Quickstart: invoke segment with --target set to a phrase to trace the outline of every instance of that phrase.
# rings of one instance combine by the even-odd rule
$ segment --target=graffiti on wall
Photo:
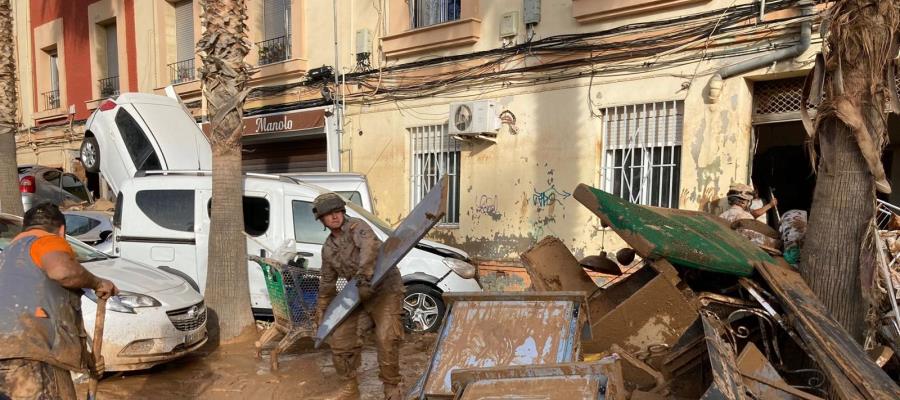
[[[481,195],[478,199],[475,204],[475,210],[476,214],[486,215],[490,217],[495,221],[499,221],[502,216],[498,209],[498,199],[497,195],[490,196],[486,195]]]
[[[546,190],[539,192],[533,188],[532,205],[543,208],[555,204],[565,207],[561,201],[571,197],[571,193],[564,191],[560,192],[552,183]]]

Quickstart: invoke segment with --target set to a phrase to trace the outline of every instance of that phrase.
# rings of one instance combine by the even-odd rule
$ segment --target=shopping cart
[[[257,263],[261,268],[264,275],[274,318],[274,323],[264,332],[259,341],[255,342],[257,357],[261,357],[261,349],[271,342],[282,338],[270,353],[271,361],[271,370],[278,370],[278,355],[286,350],[298,340],[305,337],[313,337],[317,329],[317,323],[315,319],[316,305],[320,275],[319,271],[307,269],[307,260],[299,257],[297,263],[285,264],[270,258],[265,258],[249,254],[248,259]]]

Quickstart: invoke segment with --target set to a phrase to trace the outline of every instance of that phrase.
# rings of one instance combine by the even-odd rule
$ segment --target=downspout
[[[771,53],[722,68],[713,75],[708,84],[708,103],[715,103],[720,95],[724,84],[724,80],[768,65],[776,62],[791,59],[801,55],[810,47],[812,23],[811,21],[805,21],[801,23],[800,36],[800,41],[794,45],[788,48],[778,50]],[[810,1],[804,1],[800,3],[802,16],[808,16],[814,14],[814,4]]]

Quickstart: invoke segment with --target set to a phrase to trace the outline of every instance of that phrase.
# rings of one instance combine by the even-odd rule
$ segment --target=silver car
[[[56,168],[36,165],[24,165],[18,167],[19,187],[21,194],[24,209],[28,210],[34,205],[42,201],[49,201],[57,205],[63,205],[67,203],[79,204],[87,202],[88,204],[93,203],[90,194],[85,184],[76,176],[70,173],[66,173]]]
[[[111,240],[108,240],[113,231],[113,228],[111,220],[112,216],[110,213],[99,211],[64,211],[65,220],[66,234],[86,243],[100,251],[109,254],[112,249],[112,245]]]

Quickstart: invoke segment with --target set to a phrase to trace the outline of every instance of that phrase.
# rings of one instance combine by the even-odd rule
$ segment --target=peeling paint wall
[[[483,141],[466,141],[461,147],[459,226],[434,228],[430,238],[466,250],[476,260],[518,260],[518,255],[547,235],[558,236],[578,258],[625,246],[614,232],[601,228],[599,220],[573,199],[572,192],[580,182],[600,187],[604,152],[598,109],[614,106],[679,100],[684,102],[683,136],[680,172],[679,208],[713,212],[731,184],[748,182],[751,159],[752,80],[801,73],[817,50],[816,44],[807,53],[791,61],[777,63],[745,75],[727,79],[717,102],[706,101],[707,83],[717,69],[759,55],[753,54],[727,59],[709,60],[674,67],[611,77],[600,73],[595,77],[523,88],[487,91],[474,84],[468,92],[445,98],[435,97],[377,105],[350,104],[342,142],[342,165],[345,170],[367,174],[373,194],[376,213],[394,225],[410,211],[411,149],[408,128],[448,123],[449,102],[485,99],[495,101],[501,110],[515,114],[515,130],[503,124],[494,143]],[[562,34],[599,31],[627,24],[734,6],[731,0],[712,0],[681,8],[659,10],[583,24],[574,19],[571,1],[543,1],[542,20],[536,27],[538,38]],[[387,66],[429,58],[498,48],[504,45],[498,37],[498,23],[506,12],[521,12],[522,1],[480,1],[478,11],[482,23],[480,39],[471,45],[383,60]],[[390,8],[380,10],[363,3],[349,7],[353,21],[350,31],[365,27],[375,34],[384,33],[378,23],[384,15],[399,12]],[[525,31],[521,26],[515,42],[523,43]],[[760,51],[768,51],[772,43],[767,43]]]

